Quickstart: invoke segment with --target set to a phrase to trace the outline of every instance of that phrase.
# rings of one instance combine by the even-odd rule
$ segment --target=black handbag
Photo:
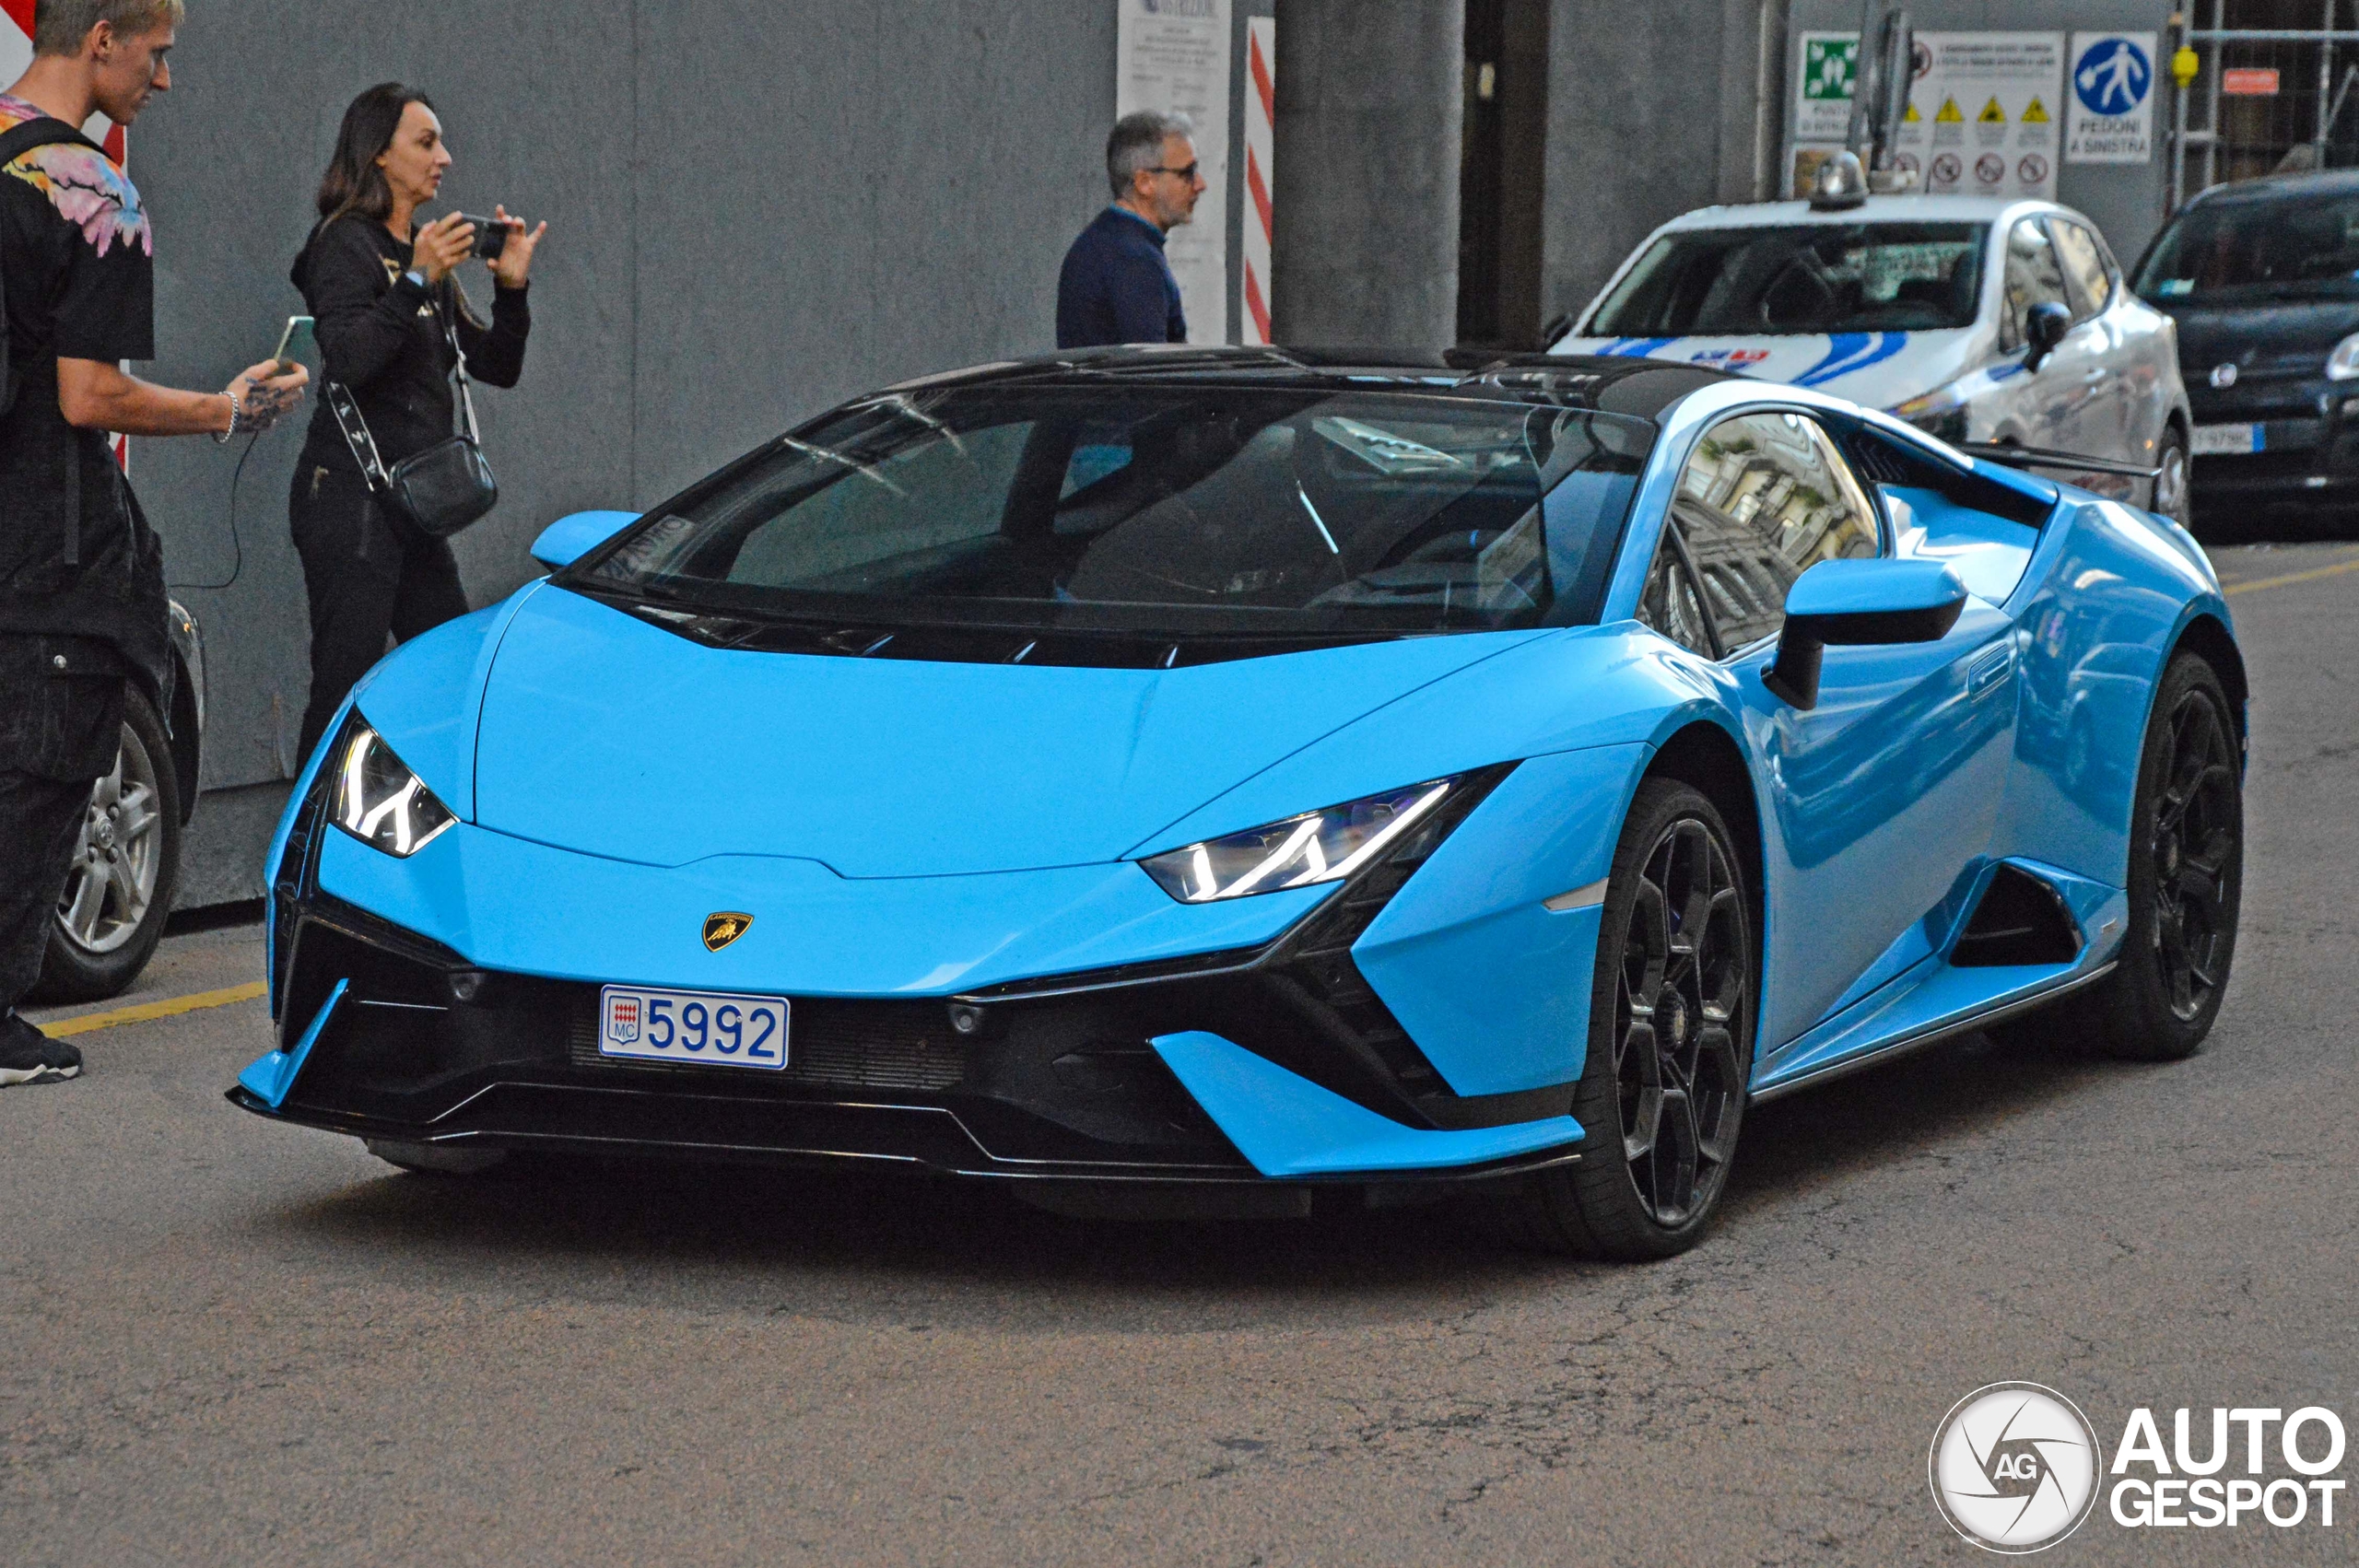
[[[325,394],[371,493],[392,511],[431,537],[447,539],[491,511],[499,498],[499,486],[480,445],[465,357],[452,324],[437,304],[436,310],[455,357],[454,372],[458,389],[458,433],[388,468],[349,390],[334,380],[326,383]]]

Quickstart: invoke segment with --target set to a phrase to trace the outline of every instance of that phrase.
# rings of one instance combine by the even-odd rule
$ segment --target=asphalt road
[[[2077,1399],[2111,1453],[2132,1407],[2195,1408],[2201,1449],[2211,1407],[2333,1407],[2359,1429],[2359,1086],[2349,1022],[2359,1013],[2359,569],[2349,545],[2223,551],[2257,687],[2243,948],[2208,1049],[2183,1065],[2135,1067],[1967,1043],[1766,1107],[1750,1119],[1722,1223],[1694,1254],[1653,1268],[1599,1268],[1493,1253],[1442,1214],[1393,1212],[1193,1227],[1067,1222],[963,1188],[706,1171],[473,1183],[394,1175],[344,1141],[263,1125],[223,1103],[224,1086],[268,1041],[256,1000],[83,1033],[85,1081],[0,1094],[0,1558],[10,1564],[540,1563],[1657,1563],[1978,1562],[1929,1500],[1926,1447],[1945,1410],[1981,1384],[2032,1379]],[[2334,1527],[2126,1529],[2100,1512],[2046,1562],[2352,1562],[2359,1505],[2346,1491]],[[142,996],[200,993],[255,977],[260,940],[245,927],[175,938]]]

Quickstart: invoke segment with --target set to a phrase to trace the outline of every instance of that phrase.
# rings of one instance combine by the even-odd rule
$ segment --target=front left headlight
[[[333,803],[334,821],[346,832],[387,854],[402,859],[412,855],[452,825],[456,819],[373,729],[357,716],[331,763],[337,770]]]
[[[2354,333],[2340,341],[2330,354],[2323,372],[2330,380],[2343,381],[2359,378],[2359,333]]]
[[[1376,858],[1464,783],[1462,778],[1448,778],[1392,790],[1151,857],[1140,863],[1167,893],[1183,904],[1215,901],[1344,880]]]

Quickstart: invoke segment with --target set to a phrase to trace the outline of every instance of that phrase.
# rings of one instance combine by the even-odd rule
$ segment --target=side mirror
[[[1824,647],[1934,642],[1946,636],[1961,615],[1968,591],[1954,570],[1942,561],[1877,559],[1825,561],[1804,572],[1788,592],[1784,621],[1774,660],[1761,677],[1769,690],[1799,710],[1810,710],[1817,705]]]
[[[2054,301],[2045,301],[2031,307],[2025,322],[2029,348],[2024,364],[2026,373],[2034,373],[2071,331],[2072,322],[2068,307]]]
[[[553,571],[564,568],[638,520],[640,513],[616,510],[587,510],[568,515],[548,525],[529,549],[534,559]]]

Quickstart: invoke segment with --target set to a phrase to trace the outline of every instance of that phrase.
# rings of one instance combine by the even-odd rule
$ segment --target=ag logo
[[[707,917],[702,929],[702,941],[709,951],[717,952],[735,942],[753,924],[754,917],[744,912],[717,912]]]
[[[1953,1407],[1936,1432],[1928,1462],[1932,1493],[1945,1519],[1968,1541],[1997,1553],[2020,1554],[2039,1551],[2066,1538],[2084,1521],[2095,1504],[2101,1460],[2095,1432],[2082,1412],[2064,1397],[2040,1385],[2011,1382],[1981,1387]]]

